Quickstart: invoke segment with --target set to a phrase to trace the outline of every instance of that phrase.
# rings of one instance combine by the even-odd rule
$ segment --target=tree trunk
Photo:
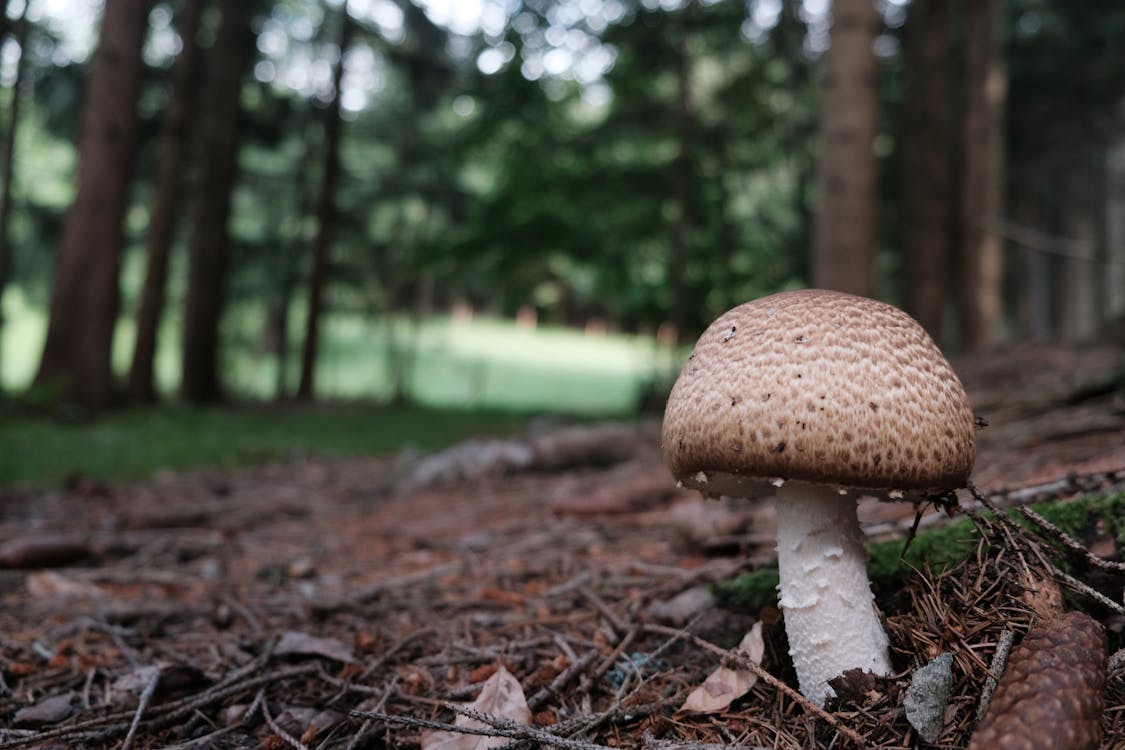
[[[324,134],[324,168],[317,204],[317,232],[315,237],[308,283],[308,308],[297,398],[308,400],[314,397],[315,371],[319,346],[319,334],[323,292],[329,253],[336,222],[334,198],[340,175],[340,146],[342,122],[340,108],[340,91],[343,74],[343,58],[350,44],[353,28],[345,1],[342,11],[340,35],[338,44],[339,56],[333,71],[333,98],[325,111]]]
[[[670,300],[669,321],[674,329],[677,340],[683,335],[685,320],[685,297],[684,276],[692,223],[692,188],[695,156],[693,147],[694,129],[694,116],[692,104],[692,94],[690,44],[687,15],[691,8],[685,8],[681,13],[680,22],[677,67],[677,87],[678,95],[676,115],[677,133],[679,149],[675,164],[675,188],[676,216],[672,226],[670,255],[668,269],[671,296]]]
[[[1097,331],[1097,313],[1096,248],[1097,233],[1092,209],[1095,202],[1087,156],[1080,151],[1070,162],[1062,192],[1062,234],[1071,241],[1062,261],[1063,267],[1061,313],[1061,332],[1064,340],[1070,342],[1089,342]]]
[[[1001,290],[1003,251],[1000,231],[1002,222],[1004,158],[1004,112],[1007,86],[1002,43],[1004,6],[1002,0],[977,0],[965,4],[965,90],[962,207],[961,309],[960,322],[962,344],[969,351],[987,351],[997,345],[1001,320]]]
[[[222,17],[211,56],[207,87],[208,100],[202,116],[202,152],[208,156],[203,163],[192,218],[192,232],[189,244],[188,286],[185,300],[181,395],[187,401],[201,403],[219,400],[222,395],[218,372],[219,327],[224,300],[230,238],[227,224],[233,187],[236,179],[240,126],[240,99],[243,77],[250,64],[255,41],[251,29],[254,4],[243,0],[226,0],[221,4]]]
[[[950,242],[950,150],[949,65],[950,27],[949,0],[913,0],[906,29],[909,82],[904,114],[905,124],[902,186],[903,214],[901,246],[904,256],[905,285],[901,296],[905,310],[918,320],[937,342],[942,343]]]
[[[196,38],[205,0],[184,0],[179,27],[183,47],[171,70],[171,88],[168,106],[165,111],[159,165],[152,211],[146,242],[146,274],[137,316],[137,331],[128,383],[130,396],[138,401],[155,401],[154,364],[158,332],[165,305],[168,261],[179,214],[182,174],[186,169],[184,153],[188,137],[188,114],[192,105],[200,55]]]
[[[0,46],[2,46],[4,39],[13,25],[11,20],[8,17],[8,7],[11,0],[0,0]],[[26,11],[28,3],[25,2],[23,11],[21,13],[21,20],[26,17]]]
[[[9,226],[11,213],[14,176],[14,152],[16,136],[20,117],[21,91],[23,76],[26,68],[28,27],[26,16],[28,3],[25,3],[20,18],[16,21],[15,40],[20,50],[14,78],[11,89],[11,98],[8,114],[8,127],[4,134],[0,163],[3,176],[0,186],[0,342],[4,323],[2,303],[8,279],[10,264]],[[0,9],[0,14],[6,13],[6,1]],[[0,391],[4,390],[1,376],[0,378]],[[4,34],[0,34],[0,46],[3,42]],[[2,358],[0,358],[0,373],[2,373]],[[6,20],[6,16],[0,15]]]
[[[117,0],[106,4],[98,48],[93,59],[83,112],[76,194],[65,223],[54,274],[48,331],[35,383],[61,386],[62,394],[95,411],[109,405],[112,394],[111,349],[119,302],[118,277],[124,240],[123,229],[137,129],[136,105],[143,71],[142,50],[151,0]]]
[[[874,253],[877,163],[873,150],[877,116],[876,65],[872,47],[877,21],[874,0],[835,0],[830,48],[825,56],[821,108],[821,147],[818,178],[820,195],[814,244],[813,271],[814,286],[868,296],[874,294]]]
[[[1108,146],[1105,205],[1106,225],[1105,229],[1106,259],[1107,267],[1104,280],[1108,320],[1125,321],[1125,138]]]

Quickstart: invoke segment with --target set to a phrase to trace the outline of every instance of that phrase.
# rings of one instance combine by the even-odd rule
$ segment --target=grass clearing
[[[532,415],[548,413],[584,418],[631,415],[647,383],[679,366],[678,355],[642,337],[610,334],[595,336],[557,327],[521,328],[509,321],[479,317],[463,322],[450,318],[374,320],[354,314],[326,318],[316,386],[325,405],[265,405],[275,397],[279,363],[261,344],[264,315],[257,307],[235,305],[224,324],[223,380],[238,405],[199,409],[176,405],[115,411],[92,422],[66,423],[0,409],[0,486],[52,486],[77,473],[104,479],[144,478],[159,470],[208,466],[235,467],[308,454],[339,455],[392,452],[405,448],[438,449],[475,434],[510,432],[525,424]],[[20,393],[32,380],[46,330],[46,315],[16,286],[6,293],[0,380],[9,392]],[[156,364],[158,386],[165,397],[174,398],[179,372],[179,319],[172,313],[165,318]],[[114,369],[123,380],[128,367],[134,334],[133,321],[127,316],[121,319],[115,336]],[[415,407],[388,407],[395,371],[399,371]],[[300,342],[293,341],[286,367],[288,389],[296,387]],[[303,313],[295,308],[291,330],[300,333]]]
[[[385,454],[405,449],[435,450],[477,434],[502,434],[516,431],[527,423],[527,414],[490,410],[458,410],[417,407],[384,407],[360,404],[337,404],[318,406],[251,406],[197,409],[179,406],[123,410],[90,422],[68,424],[36,417],[0,415],[0,486],[52,486],[64,482],[70,475],[81,474],[103,479],[141,479],[163,469],[184,469],[208,466],[231,468],[308,455],[339,456],[362,454]]]
[[[398,372],[415,402],[435,407],[535,411],[588,415],[617,415],[632,412],[645,385],[677,371],[682,354],[655,345],[651,338],[619,334],[589,335],[577,330],[550,327],[522,328],[507,320],[477,316],[467,322],[437,316],[419,321],[338,314],[325,318],[317,375],[318,395],[323,399],[388,401]],[[275,398],[279,361],[263,344],[264,313],[258,305],[233,305],[223,324],[224,349],[220,354],[224,382],[234,398],[262,401]],[[4,295],[5,324],[0,341],[0,385],[10,393],[25,390],[34,375],[46,330],[46,315],[16,286]],[[180,321],[174,307],[163,323],[156,361],[157,386],[165,396],[173,397],[178,386]],[[125,315],[118,324],[113,349],[114,370],[123,378],[128,368],[134,337],[134,321]],[[296,385],[304,311],[294,304],[285,379],[290,392]]]

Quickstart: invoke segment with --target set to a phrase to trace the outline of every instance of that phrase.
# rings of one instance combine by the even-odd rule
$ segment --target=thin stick
[[[532,741],[546,746],[562,748],[566,750],[612,750],[609,746],[561,737],[546,731],[523,725],[508,720],[490,716],[457,706],[450,705],[449,708],[484,723],[485,727],[460,726],[439,722],[403,716],[395,716],[377,712],[353,711],[354,715],[390,723],[461,734],[489,737],[506,737],[511,739]]]
[[[1000,635],[994,655],[989,667],[989,672],[984,685],[977,710],[977,721],[980,721],[1004,671],[1014,639],[1014,632],[1006,629]]]
[[[1056,526],[1032,509],[1023,505],[1015,509],[1022,515],[1054,538],[1069,551],[1090,565],[1110,572],[1119,573],[1125,572],[1125,564],[1106,560],[1096,555],[1061,529]]]
[[[263,695],[261,706],[261,711],[266,722],[269,727],[274,734],[287,744],[292,747],[298,750],[311,750],[305,744],[290,735],[275,722],[268,709],[268,704]]]
[[[644,626],[644,630],[664,634],[678,634],[697,646],[729,660],[740,668],[751,671],[762,680],[785,694],[807,710],[813,713],[830,725],[839,733],[859,746],[864,747],[865,743],[861,736],[853,730],[845,726],[834,716],[768,672],[753,660],[736,651],[729,651],[693,634],[672,627],[649,624]]]
[[[152,677],[140,695],[138,705],[131,724],[120,750],[129,750],[136,732],[141,722],[143,716],[154,694],[160,678],[159,669]]]

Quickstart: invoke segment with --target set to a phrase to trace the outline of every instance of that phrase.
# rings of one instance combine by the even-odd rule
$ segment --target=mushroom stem
[[[780,599],[790,650],[802,694],[821,706],[834,692],[827,681],[855,667],[881,675],[890,674],[889,643],[876,611],[867,577],[864,537],[859,525],[854,497],[844,496],[832,487],[790,480],[778,489],[776,507]]]

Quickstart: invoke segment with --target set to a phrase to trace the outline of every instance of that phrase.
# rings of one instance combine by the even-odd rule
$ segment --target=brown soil
[[[407,483],[416,464],[393,457],[304,462],[235,472],[204,471],[118,486],[79,477],[62,491],[4,494],[0,539],[0,747],[470,747],[480,736],[424,734],[455,722],[450,704],[470,702],[502,664],[519,682],[531,713],[530,724],[494,722],[492,746],[513,742],[550,747],[926,747],[904,715],[903,694],[914,670],[944,650],[954,654],[954,688],[937,748],[963,748],[973,728],[992,653],[1006,629],[1019,638],[1037,616],[1025,599],[1038,580],[1057,579],[1056,561],[1083,556],[1051,533],[979,520],[986,541],[971,560],[939,576],[921,572],[905,589],[880,596],[901,673],[892,678],[840,688],[842,703],[820,713],[796,696],[776,611],[749,612],[677,595],[727,579],[773,557],[769,508],[711,505],[676,487],[661,465],[655,422],[626,427],[633,446],[607,467],[579,458],[531,470]],[[1119,351],[1027,349],[959,365],[983,427],[974,483],[997,501],[1058,500],[1125,484],[1125,416]],[[1072,565],[1069,608],[1082,607],[1108,628],[1110,652],[1120,649],[1125,616],[1091,597],[1099,590],[1120,606],[1125,573],[1085,558]],[[756,685],[728,709],[707,716],[679,713],[684,697],[724,660],[730,665],[762,673]],[[872,534],[905,537],[915,517],[911,506],[863,502],[862,519]],[[1125,691],[1111,675],[1103,718],[1103,748],[1125,747]],[[760,668],[725,654],[761,618],[767,649]],[[1073,543],[1111,561],[1121,559],[1115,536],[1096,530]],[[945,513],[928,511],[926,525],[941,524]]]

